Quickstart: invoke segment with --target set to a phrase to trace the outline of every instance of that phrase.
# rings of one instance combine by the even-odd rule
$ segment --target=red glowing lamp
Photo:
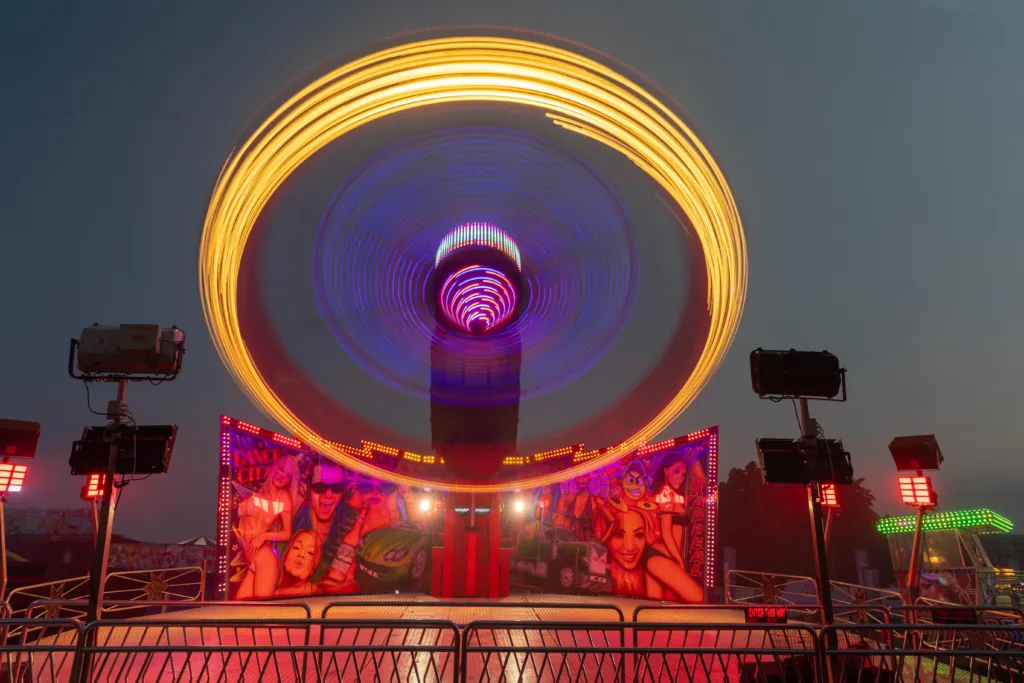
[[[821,484],[821,505],[826,508],[839,508],[839,506],[835,484]]]
[[[17,465],[3,462],[0,466],[0,495],[10,493],[20,492],[23,487],[27,469],[26,465]]]
[[[937,498],[934,490],[932,486],[931,477],[920,475],[909,477],[899,477],[899,483],[902,500],[905,504],[916,507],[934,507],[937,503]]]
[[[106,475],[95,473],[88,476],[87,484],[83,487],[81,495],[82,499],[87,501],[91,501],[101,497],[103,493],[103,489]]]

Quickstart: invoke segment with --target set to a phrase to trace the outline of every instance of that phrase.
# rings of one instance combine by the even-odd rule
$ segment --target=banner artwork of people
[[[228,597],[234,601],[291,596],[427,590],[429,586],[430,538],[426,520],[411,518],[409,501],[415,493],[412,489],[366,477],[317,454],[275,443],[256,435],[234,432],[231,452],[232,464]]]
[[[707,513],[709,440],[705,439],[648,455],[629,454],[621,461],[581,477],[531,491],[525,515],[514,521],[515,553],[512,559],[512,582],[524,589],[538,589],[548,592],[609,593],[621,596],[692,603],[704,602],[705,549],[709,524]]]
[[[222,595],[231,600],[363,593],[430,592],[433,546],[439,545],[445,517],[444,493],[374,479],[342,466],[293,440],[225,417],[221,470],[221,520],[218,534],[223,576]],[[509,576],[513,592],[591,593],[696,603],[704,602],[705,552],[714,521],[708,518],[709,437],[654,452],[635,451],[613,465],[555,485],[503,494],[501,547],[511,548]]]

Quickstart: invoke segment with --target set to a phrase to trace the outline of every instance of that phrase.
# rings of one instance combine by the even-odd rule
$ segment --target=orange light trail
[[[279,399],[253,362],[241,334],[237,308],[238,278],[245,246],[264,207],[292,172],[319,150],[340,137],[383,117],[429,105],[485,101],[529,106],[543,110],[555,125],[591,138],[619,151],[662,186],[688,217],[701,244],[707,271],[709,333],[693,371],[673,398],[649,422],[621,444],[564,472],[497,484],[461,484],[460,490],[486,492],[541,486],[601,467],[625,455],[636,443],[651,441],[688,407],[717,370],[735,336],[743,310],[747,285],[747,251],[741,221],[729,187],[707,149],[674,113],[637,84],[596,61],[559,48],[528,41],[494,37],[467,37],[426,40],[384,50],[343,65],[307,86],[278,108],[227,161],[218,179],[205,219],[200,256],[200,290],[206,321],[221,359],[253,403],[299,439],[318,446],[326,456],[365,474],[412,485],[423,482],[382,469],[316,434]]]

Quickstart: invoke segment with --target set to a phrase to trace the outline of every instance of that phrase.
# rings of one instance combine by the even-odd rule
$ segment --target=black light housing
[[[912,471],[939,470],[944,459],[934,435],[918,435],[912,436],[895,437],[890,443],[888,447],[898,471]]]
[[[177,425],[157,425],[153,426],[122,427],[116,432],[105,426],[85,428],[82,439],[74,442],[69,462],[72,475],[106,474],[112,437],[120,440],[116,469],[116,474],[162,474],[167,473],[176,435]]]
[[[834,399],[842,391],[845,401],[845,372],[836,356],[826,351],[821,352],[768,350],[759,348],[750,353],[751,378],[753,390],[762,398],[771,397]]]
[[[755,440],[763,481],[768,484],[806,484],[813,482],[847,485],[853,482],[853,471],[849,453],[845,450],[841,441],[828,439],[800,439],[796,440],[767,438]]]
[[[13,457],[30,459],[35,456],[41,431],[41,423],[15,420],[0,419],[0,457],[5,458]]]

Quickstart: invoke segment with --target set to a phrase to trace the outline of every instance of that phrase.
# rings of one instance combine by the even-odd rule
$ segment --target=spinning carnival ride
[[[364,482],[387,482],[389,489],[445,490],[445,544],[467,555],[467,569],[452,569],[453,557],[441,557],[449,594],[477,595],[475,563],[482,554],[501,565],[498,521],[488,530],[475,521],[523,492],[572,483],[573,520],[589,514],[608,530],[578,527],[577,537],[602,533],[614,556],[617,530],[635,522],[670,565],[687,566],[684,526],[693,519],[692,502],[700,500],[701,529],[711,528],[716,475],[706,454],[700,477],[696,454],[651,459],[650,443],[693,401],[722,361],[740,320],[746,289],[746,255],[741,223],[728,186],[707,150],[672,109],[652,94],[653,90],[609,67],[605,58],[517,37],[472,36],[435,38],[387,48],[344,65],[313,82],[283,103],[235,150],[218,179],[205,220],[200,257],[200,285],[206,319],[219,354],[239,385],[262,411],[293,435],[277,442],[325,458],[325,465],[296,466],[291,476],[311,492],[328,492],[327,469],[342,468],[336,492],[348,502]],[[327,326],[349,356],[389,386],[430,400],[430,442],[403,437],[333,402],[291,359],[269,321],[258,282],[257,236],[264,208],[299,166],[323,148],[382,119],[428,107],[480,104],[541,112],[556,126],[607,146],[638,166],[699,248],[685,306],[660,360],[613,406],[543,442],[519,439],[519,403],[583,376],[610,347],[636,299],[636,261],[627,213],[612,187],[589,163],[535,135],[491,127],[451,128],[409,138],[378,153],[349,177],[325,213],[313,248],[316,302]],[[286,527],[267,505],[259,536],[284,545],[270,549],[283,567],[299,542],[285,538],[307,518],[319,554],[356,552],[326,526],[315,540],[316,522],[294,494]],[[222,571],[243,546],[245,573],[257,565],[260,545],[248,541],[227,547],[237,515],[237,481],[221,483]],[[702,481],[688,498],[643,497],[672,466],[682,481]],[[617,479],[618,497],[592,489],[591,481],[625,458],[637,467]],[[689,589],[658,559],[640,565],[678,597]],[[462,163],[419,174],[401,171],[462,146]],[[356,510],[345,524],[352,539],[370,522]],[[341,591],[350,567],[342,562],[332,570]],[[587,451],[580,442],[595,435],[610,445]],[[654,511],[660,505],[674,507],[663,529]],[[222,465],[232,468],[231,437],[225,437]],[[538,515],[538,524],[562,524],[548,517],[555,504]],[[452,521],[458,509],[471,518],[464,529]],[[652,414],[636,416],[636,406],[653,406]],[[620,552],[625,567],[635,555],[628,548]],[[549,448],[554,437],[576,445]],[[406,442],[408,449],[382,445]]]

